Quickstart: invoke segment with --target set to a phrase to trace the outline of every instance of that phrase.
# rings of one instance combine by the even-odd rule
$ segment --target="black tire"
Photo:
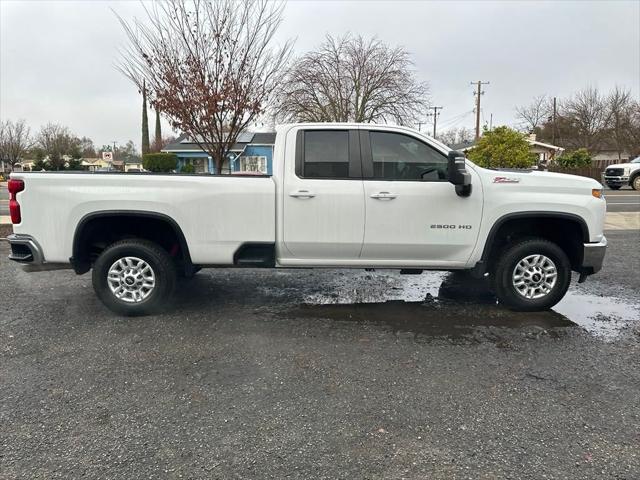
[[[640,175],[636,175],[631,181],[630,184],[633,189],[637,191],[640,190]]]
[[[612,190],[618,190],[622,187],[619,185],[612,185],[614,186],[608,185],[608,188]]]
[[[100,255],[93,266],[92,281],[95,292],[99,298],[107,308],[120,315],[129,316],[145,315],[157,312],[169,301],[175,288],[176,280],[176,271],[175,266],[169,254],[155,243],[140,239],[127,239],[115,243],[107,247]],[[118,298],[112,290],[108,281],[108,273],[117,261],[127,257],[140,259],[150,267],[154,282],[154,286],[145,290],[147,297],[136,301],[130,298],[129,301]]]
[[[547,310],[559,302],[565,295],[571,280],[571,267],[569,259],[562,249],[555,243],[542,239],[537,239],[524,240],[506,247],[499,259],[494,272],[493,279],[494,290],[500,302],[512,310],[521,311],[536,311]],[[554,264],[557,275],[554,284],[547,293],[534,291],[544,295],[539,298],[526,298],[524,293],[521,293],[515,285],[514,274],[517,265],[524,259],[534,255],[546,256]]]

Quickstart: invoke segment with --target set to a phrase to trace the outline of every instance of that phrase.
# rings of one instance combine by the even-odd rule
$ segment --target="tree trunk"
[[[161,129],[160,114],[158,110],[156,109],[155,132],[155,148],[156,152],[160,152],[162,148],[162,138]]]
[[[142,155],[150,153],[148,120],[147,109],[146,86],[143,81],[143,89],[142,94],[143,94],[142,117],[142,136],[141,145]]]
[[[224,158],[218,155],[215,157],[216,173],[217,175],[223,174],[223,172]]]

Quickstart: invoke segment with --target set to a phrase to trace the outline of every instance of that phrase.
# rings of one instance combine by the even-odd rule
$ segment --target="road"
[[[635,191],[627,187],[624,189],[616,191],[605,189],[605,194],[607,202],[607,209],[611,212],[640,212],[640,191]],[[8,208],[8,192],[6,188],[6,184],[2,183],[0,186],[0,216],[9,215]]]
[[[636,191],[627,186],[627,188],[615,191],[609,189],[605,189],[605,196],[607,203],[607,212],[640,212],[640,191]]]
[[[608,231],[609,249],[604,270],[580,285],[573,282],[568,296],[553,311],[529,314],[508,312],[485,294],[473,295],[473,286],[443,272],[401,276],[396,272],[224,269],[203,271],[190,281],[182,282],[170,310],[163,315],[127,319],[114,316],[99,303],[92,292],[90,276],[63,271],[27,275],[6,259],[7,246],[0,243],[0,449],[0,478],[300,479],[361,478],[377,479],[560,478],[640,478],[640,299],[640,254],[637,231]]]

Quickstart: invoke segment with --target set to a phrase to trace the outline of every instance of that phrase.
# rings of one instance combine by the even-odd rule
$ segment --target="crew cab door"
[[[447,156],[424,140],[404,131],[389,129],[363,128],[360,133],[362,154],[366,217],[364,242],[361,257],[362,261],[374,265],[380,261],[398,264],[440,267],[464,265],[469,258],[477,240],[482,212],[482,191],[478,176],[472,171],[472,194],[468,197],[461,197],[456,194],[455,188],[447,179]]]
[[[364,231],[364,199],[358,130],[341,127],[322,126],[322,128],[307,127],[288,133],[295,136],[295,156],[287,153],[284,175],[283,199],[282,237],[286,251],[281,252],[280,264],[295,264],[296,259],[304,259],[304,265],[317,265],[330,264],[334,261],[353,261],[359,257],[362,246]],[[292,143],[287,139],[287,152],[291,151]]]

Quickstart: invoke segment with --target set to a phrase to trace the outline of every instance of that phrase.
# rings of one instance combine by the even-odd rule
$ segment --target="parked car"
[[[13,173],[9,185],[14,234],[9,236],[11,259],[24,265],[26,270],[73,268],[78,275],[92,270],[93,288],[109,309],[128,316],[156,311],[167,302],[179,278],[191,275],[201,267],[354,268],[400,269],[402,273],[419,273],[424,270],[464,270],[479,278],[487,277],[499,300],[510,308],[527,311],[548,309],[562,299],[569,287],[572,271],[579,272],[581,282],[601,269],[607,243],[603,230],[606,206],[600,183],[590,178],[546,172],[482,169],[448,147],[416,131],[402,127],[355,124],[293,124],[278,127],[274,152],[274,175],[229,175],[197,176],[162,174],[133,175],[65,173]]]
[[[607,166],[604,172],[604,181],[608,187],[614,190],[618,190],[623,186],[630,185],[635,190],[640,190],[640,156],[629,162],[625,163]]]

